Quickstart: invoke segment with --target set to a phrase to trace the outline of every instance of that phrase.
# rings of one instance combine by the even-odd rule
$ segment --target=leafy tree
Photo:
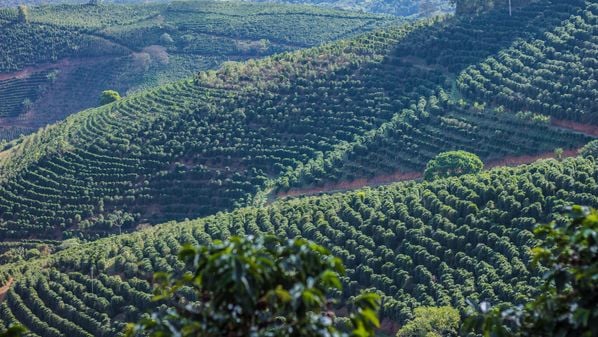
[[[559,160],[561,160],[563,158],[564,150],[561,148],[556,148],[554,151],[555,158]]]
[[[25,5],[20,5],[17,7],[18,11],[18,21],[22,23],[28,23],[29,21],[29,8]]]
[[[398,332],[396,336],[399,337],[440,337],[457,336],[460,320],[460,315],[458,310],[449,306],[445,306],[441,307],[419,307],[414,310],[414,318],[402,327]]]
[[[478,306],[473,306],[474,313],[466,319],[464,326],[465,331],[478,331],[487,336],[578,336],[589,337],[598,335],[598,305],[598,247],[598,211],[574,205],[571,210],[572,221],[563,226],[553,223],[536,227],[534,232],[543,238],[541,245],[533,249],[534,263],[542,263],[548,270],[543,276],[544,282],[537,297],[524,306],[514,307],[499,306],[492,308],[484,302]]]
[[[440,153],[433,159],[428,162],[424,174],[425,180],[432,180],[440,178],[465,174],[480,173],[483,168],[483,163],[477,155],[464,151],[450,151],[448,152]]]
[[[166,33],[163,33],[160,37],[160,41],[162,44],[169,45],[174,43],[174,39],[172,38],[170,34]]]
[[[154,276],[159,284],[154,299],[166,301],[174,307],[163,313],[155,313],[143,319],[137,325],[129,324],[128,336],[144,331],[151,336],[303,336],[349,336],[335,329],[334,314],[330,310],[331,299],[328,295],[341,290],[339,275],[345,272],[341,260],[331,255],[325,248],[303,239],[282,240],[272,236],[256,237],[231,237],[228,241],[216,241],[210,246],[184,246],[179,253],[179,258],[192,266],[193,271],[178,277],[159,272]],[[349,316],[354,328],[351,336],[365,337],[374,335],[374,329],[380,325],[377,316],[379,297],[373,294],[361,294],[354,302],[355,311]],[[184,296],[191,290],[195,293],[195,300]]]
[[[587,157],[591,156],[595,158],[598,158],[598,140],[593,140],[587,144],[581,149],[580,150],[580,154],[585,157]]]
[[[99,100],[99,104],[102,105],[108,104],[121,99],[121,98],[120,94],[116,91],[112,90],[106,90],[102,92],[102,93]]]
[[[17,325],[11,325],[8,329],[3,332],[0,332],[0,337],[17,337],[24,336],[27,331],[26,329],[21,326]]]
[[[22,103],[22,105],[25,110],[25,111],[29,111],[33,106],[33,103],[30,98],[25,98]]]

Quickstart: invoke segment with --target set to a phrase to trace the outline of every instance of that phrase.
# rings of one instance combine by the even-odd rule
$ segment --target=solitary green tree
[[[451,151],[447,152],[441,153],[428,162],[424,174],[424,178],[427,180],[432,180],[440,178],[460,175],[464,174],[479,173],[483,168],[483,163],[477,155],[464,151]]]
[[[492,307],[487,303],[472,306],[470,315],[464,322],[464,331],[477,331],[485,336],[508,337],[542,337],[551,336],[574,337],[587,337],[598,336],[598,271],[598,211],[575,205],[571,210],[572,221],[562,227],[554,223],[538,226],[534,231],[541,239],[541,244],[532,250],[534,264],[540,263],[548,269],[543,275],[543,283],[536,298],[527,304],[516,307]]]
[[[121,98],[120,94],[116,91],[112,90],[104,90],[100,96],[99,103],[99,105],[103,105],[108,104],[121,99]]]
[[[402,327],[398,332],[396,336],[399,337],[448,337],[457,336],[460,323],[460,315],[458,310],[448,306],[441,307],[419,307],[414,310],[414,318]]]
[[[372,294],[361,294],[351,305],[345,306],[353,309],[349,317],[353,327],[352,333],[341,332],[335,327],[334,314],[331,307],[334,295],[340,293],[341,283],[338,276],[345,271],[341,260],[331,255],[325,248],[303,239],[282,240],[272,236],[249,237],[233,237],[226,241],[216,241],[211,245],[195,247],[185,245],[178,255],[191,269],[179,277],[158,272],[155,276],[158,285],[154,299],[169,305],[170,309],[155,312],[135,324],[130,324],[127,329],[128,336],[141,335],[155,337],[177,336],[228,337],[265,336],[280,337],[286,336],[301,337],[364,337],[373,336],[375,328],[379,326],[377,315],[379,296]]]
[[[555,158],[559,160],[561,160],[563,159],[564,151],[562,148],[556,148],[554,151]]]
[[[18,13],[18,21],[22,23],[29,23],[29,8],[25,5],[20,5],[17,7]]]

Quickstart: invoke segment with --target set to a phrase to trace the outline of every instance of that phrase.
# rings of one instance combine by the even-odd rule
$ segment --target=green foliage
[[[47,88],[51,81],[47,76],[50,73],[46,71],[41,71],[43,72],[36,73],[26,78],[20,79],[16,78],[3,81],[0,81],[0,97],[4,103],[0,107],[0,117],[12,117],[17,116],[22,113],[29,110],[33,106],[33,102],[39,97],[45,88]],[[0,134],[0,139],[3,138]]]
[[[570,11],[563,11],[559,20],[565,20],[555,27],[548,26],[545,34],[530,38],[515,41],[498,55],[492,55],[479,65],[472,66],[457,77],[457,86],[467,98],[490,101],[504,106],[512,111],[529,110],[535,112],[529,117],[545,119],[542,115],[594,124],[598,123],[598,116],[595,103],[598,98],[598,91],[593,83],[596,56],[589,40],[595,35],[590,31],[597,28],[595,17],[598,13],[598,4],[575,0],[558,3],[572,6]],[[519,19],[524,15],[519,8],[511,17],[503,13],[503,17],[496,19],[511,22]],[[581,4],[582,8],[575,8],[577,4]]]
[[[548,160],[520,167],[495,169],[478,174],[426,182],[408,182],[354,192],[274,202],[266,207],[249,207],[181,223],[172,222],[133,233],[113,236],[88,243],[58,246],[60,251],[45,258],[0,267],[0,284],[13,274],[15,282],[4,303],[0,304],[0,318],[5,325],[20,322],[38,336],[118,336],[125,322],[138,321],[145,311],[165,313],[168,307],[152,301],[151,277],[156,270],[182,276],[190,268],[174,256],[183,244],[208,245],[214,240],[226,240],[233,236],[261,236],[275,233],[280,238],[304,238],[323,246],[345,262],[346,275],[340,277],[343,288],[339,303],[354,303],[353,298],[365,289],[381,295],[380,319],[404,324],[413,318],[413,309],[422,306],[451,306],[459,310],[466,310],[466,299],[496,303],[523,303],[536,294],[545,268],[532,269],[530,249],[538,243],[531,232],[536,224],[553,220],[562,225],[567,221],[560,213],[567,205],[581,203],[598,207],[598,185],[595,179],[598,169],[594,161],[583,158],[567,158],[562,161]],[[192,299],[194,294],[180,289],[185,298]]]
[[[385,1],[381,0],[363,1],[324,0],[326,1],[314,0],[270,0],[267,2],[286,3],[298,3],[318,6],[340,8],[356,11],[361,11],[407,17],[424,17],[452,12],[453,8],[447,0],[420,0],[416,1],[406,0],[399,0]],[[254,2],[262,2],[259,0],[250,0]]]
[[[581,149],[580,150],[580,154],[585,157],[589,157],[598,158],[598,140],[593,140],[587,144]]]
[[[333,256],[323,247],[302,239],[283,240],[273,236],[259,237],[232,237],[225,241],[215,241],[211,245],[195,247],[188,245],[182,247],[178,258],[191,266],[191,270],[180,277],[164,274],[156,274],[155,278],[159,283],[154,299],[172,302],[174,309],[168,310],[166,314],[155,313],[149,318],[142,319],[139,324],[129,326],[128,335],[132,336],[143,330],[151,336],[279,336],[349,336],[336,330],[329,305],[331,298],[327,295],[342,290],[339,275],[344,274],[344,268],[341,260]],[[374,336],[374,329],[380,325],[377,316],[379,297],[373,294],[362,294],[355,300],[355,312],[349,315],[355,329],[350,336],[361,337]],[[180,292],[188,294],[191,288],[196,300],[186,298]]]
[[[598,317],[598,284],[596,280],[598,276],[598,211],[585,207],[575,206],[571,208],[572,220],[564,225],[553,223],[538,226],[533,232],[541,238],[541,244],[532,250],[535,263],[539,263],[548,270],[542,275],[543,282],[538,297],[523,306],[516,307],[500,306],[492,308],[485,302],[466,321],[464,329],[478,331],[487,336],[575,336],[589,337],[598,335],[598,326],[595,321]]]
[[[453,103],[445,85],[462,70],[511,45],[513,39],[540,35],[543,30],[562,23],[564,14],[581,10],[581,4],[558,5],[551,2],[534,2],[513,21],[503,21],[499,14],[492,13],[469,19],[432,20],[397,26],[315,48],[241,63],[230,62],[217,71],[202,72],[192,80],[180,81],[151,90],[128,95],[127,99],[111,105],[84,111],[51,129],[27,138],[3,157],[1,175],[8,177],[0,182],[0,231],[3,237],[95,238],[122,230],[132,230],[139,224],[191,218],[263,202],[272,186],[301,187],[399,172],[420,173],[431,158],[441,152],[457,149],[468,150],[486,160],[498,160],[505,156],[535,154],[561,147],[566,150],[587,144],[589,137],[516,118],[514,113],[495,114],[473,108],[472,102]],[[207,22],[238,12],[239,8],[225,2],[208,4],[220,14],[212,16],[195,15],[202,7],[196,3],[182,2],[164,13],[163,18],[194,23],[184,27],[196,33],[205,29]],[[95,27],[106,27],[106,19],[85,5],[82,15],[64,8],[63,19],[75,25],[86,19]],[[271,16],[256,14],[274,10],[245,3],[242,8],[260,18]],[[125,212],[127,221],[121,226],[115,220],[117,211]],[[343,14],[338,20],[362,20],[358,14]],[[299,44],[309,44],[312,40],[296,28],[292,31],[304,38]],[[39,22],[51,21],[51,12],[40,12]],[[477,35],[485,44],[478,49],[470,45]],[[124,34],[122,40],[142,44],[145,39],[133,39]],[[174,32],[168,32],[176,43],[186,43]],[[165,32],[150,30],[150,37],[158,39]],[[443,49],[430,45],[428,41],[442,41]],[[239,21],[237,26],[248,28],[248,21]],[[281,17],[277,24],[291,26]],[[293,17],[305,18],[304,14],[293,12]],[[115,39],[120,30],[109,30]],[[335,21],[326,16],[317,16],[326,21]],[[261,21],[261,26],[268,27],[269,21]],[[114,11],[121,7],[107,6]]]
[[[563,158],[564,150],[561,148],[556,148],[554,151],[554,157],[559,160],[561,160]]]
[[[478,173],[482,171],[483,167],[483,162],[475,154],[460,150],[458,151],[452,151],[440,153],[433,159],[429,161],[424,172],[424,176],[426,180],[433,180],[435,179],[466,174]]]
[[[19,5],[17,8],[18,12],[18,16],[17,17],[19,22],[22,23],[29,23],[30,18],[29,9],[26,5]]]
[[[494,7],[495,0],[449,0],[449,2],[455,5],[456,9],[456,15],[474,15],[490,9]]]
[[[339,146],[325,158],[317,158],[278,179],[277,188],[284,192],[292,187],[299,188],[309,185],[324,185],[331,182],[351,181],[356,178],[365,177],[376,179],[379,175],[392,175],[398,173],[410,174],[422,172],[428,162],[439,152],[448,151],[457,147],[476,154],[484,161],[490,161],[505,157],[515,156],[532,153],[544,153],[552,151],[556,142],[566,149],[579,147],[587,138],[579,134],[575,135],[543,123],[539,124],[532,121],[522,121],[514,115],[491,111],[474,111],[469,103],[458,104],[451,101],[442,90],[437,94],[419,102],[425,102],[422,110],[405,109],[374,131],[347,145]],[[433,147],[435,152],[426,150]]]
[[[21,326],[17,325],[11,325],[4,331],[0,331],[0,337],[20,337],[25,335],[27,331],[26,329]]]
[[[458,310],[448,306],[442,307],[423,307],[415,308],[414,313],[414,318],[402,327],[398,332],[396,336],[399,337],[444,337],[457,336],[460,323],[460,315]]]
[[[99,105],[105,105],[120,100],[121,98],[120,94],[116,91],[112,90],[107,90],[103,91],[99,99]]]
[[[80,5],[40,6],[30,8],[30,25],[14,24],[18,21],[17,8],[0,10],[0,45],[12,47],[0,49],[0,72],[18,71],[28,66],[33,67],[29,76],[0,81],[0,116],[16,116],[25,113],[20,104],[25,98],[30,98],[34,103],[32,116],[17,121],[9,120],[0,127],[0,139],[12,139],[59,120],[70,114],[95,106],[102,90],[111,88],[123,94],[128,94],[192,76],[201,70],[214,69],[227,60],[244,60],[250,57],[261,57],[348,37],[382,26],[395,20],[389,17],[327,9],[307,8],[301,6],[250,4],[243,2],[199,1],[179,1],[172,4],[158,3],[131,5],[104,4],[100,6]],[[52,74],[35,68],[41,65],[48,68],[49,64],[63,70],[54,82],[51,78],[43,78],[42,74]]]

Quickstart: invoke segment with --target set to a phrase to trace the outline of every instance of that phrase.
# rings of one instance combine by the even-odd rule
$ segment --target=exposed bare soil
[[[591,136],[598,137],[598,125],[594,125],[587,123],[580,123],[572,121],[567,120],[551,119],[551,123],[552,125],[584,133]]]

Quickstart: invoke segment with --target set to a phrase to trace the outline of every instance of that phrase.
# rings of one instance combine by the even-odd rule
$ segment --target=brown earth
[[[23,79],[27,78],[33,74],[36,73],[52,69],[63,70],[81,65],[94,63],[99,61],[97,60],[104,60],[106,57],[91,57],[89,58],[64,58],[57,62],[53,63],[48,63],[35,66],[26,67],[21,70],[15,72],[5,73],[0,73],[0,81],[12,79]]]
[[[598,125],[594,125],[587,123],[580,123],[572,121],[555,119],[554,118],[550,120],[552,125],[580,132],[591,136],[598,137]]]
[[[14,281],[14,280],[11,276],[8,280],[8,281],[4,286],[0,287],[0,303],[2,303],[5,298],[6,295],[10,289]]]

